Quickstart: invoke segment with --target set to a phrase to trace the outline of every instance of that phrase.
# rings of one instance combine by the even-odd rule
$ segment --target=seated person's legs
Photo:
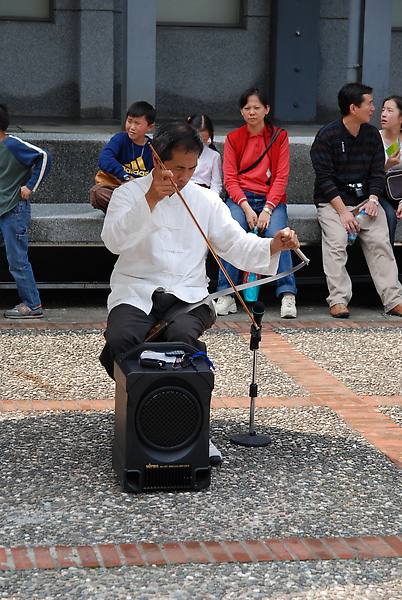
[[[246,231],[248,230],[248,224],[243,209],[229,198],[227,201],[227,205],[230,210],[232,217],[239,223],[242,228]],[[237,268],[222,260],[223,265],[227,271],[229,276],[232,280],[235,285],[237,284],[238,280],[238,274],[239,272]],[[219,291],[226,288],[230,285],[226,277],[220,268],[219,270],[217,290]]]
[[[206,352],[206,345],[198,339],[203,333],[213,325],[215,318],[211,313],[211,308],[207,305],[202,305],[189,312],[181,313],[170,322],[168,328],[165,333],[165,337],[166,341],[176,342],[180,341],[186,343],[200,351]]]
[[[285,204],[281,203],[275,209],[272,214],[268,228],[265,230],[264,234],[265,238],[272,238],[276,232],[287,227],[287,208]],[[288,292],[297,295],[297,289],[294,274],[291,274],[277,281],[277,291],[276,293],[277,297],[284,293]],[[293,268],[293,264],[291,251],[282,251],[279,261],[278,272],[281,272],[289,270]]]
[[[217,313],[220,315],[225,315],[236,312],[237,308],[233,293],[218,298],[217,303]],[[243,209],[229,198],[227,201],[227,205],[230,210],[232,216],[241,226],[246,232],[249,228]],[[239,278],[239,270],[228,262],[222,260],[223,265],[232,281],[236,286]],[[217,291],[230,287],[230,285],[223,271],[219,267]]]
[[[385,312],[389,312],[402,302],[402,288],[398,276],[398,270],[394,254],[387,235],[388,229],[385,212],[379,207],[377,218],[369,220],[370,227],[362,227],[359,237],[361,246],[372,278],[374,284],[383,304]]]
[[[329,294],[327,301],[330,308],[339,303],[348,305],[352,295],[352,290],[351,281],[346,269],[347,256],[347,233],[339,218],[337,211],[329,204],[319,205],[318,212],[318,218],[322,232],[322,248],[323,266],[326,278]]]
[[[108,317],[107,328],[105,332],[106,344],[100,356],[100,361],[110,376],[114,379],[114,360],[120,355],[128,351],[143,341],[149,331],[157,321],[153,315],[147,315],[141,310],[131,305],[125,304],[121,304],[112,309]]]
[[[379,201],[385,212],[386,216],[389,233],[390,241],[393,247],[395,240],[395,232],[397,224],[396,210],[389,201],[385,198],[380,197]]]

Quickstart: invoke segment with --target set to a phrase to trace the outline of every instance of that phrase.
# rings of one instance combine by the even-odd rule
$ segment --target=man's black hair
[[[360,107],[364,99],[363,96],[366,94],[371,94],[374,89],[370,86],[355,82],[351,82],[344,85],[341,89],[338,94],[338,105],[340,109],[342,116],[347,116],[350,111],[350,105],[354,105]]]
[[[154,124],[156,117],[156,110],[152,105],[145,101],[137,101],[128,108],[126,118],[130,116],[133,117],[140,117],[144,116],[148,124],[149,125]]]
[[[197,153],[200,157],[204,146],[202,138],[197,130],[192,126],[186,123],[171,123],[159,126],[153,137],[152,144],[154,148],[163,162],[170,160],[172,157],[173,150],[178,150],[187,153]]]
[[[2,104],[0,104],[0,130],[4,132],[6,131],[9,126],[9,121],[10,123],[8,111],[6,105]]]

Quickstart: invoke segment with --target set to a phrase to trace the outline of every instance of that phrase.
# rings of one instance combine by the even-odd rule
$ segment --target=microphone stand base
[[[271,438],[266,435],[261,435],[253,434],[255,435],[247,434],[238,434],[240,435],[235,435],[230,438],[231,442],[237,445],[248,447],[263,447],[268,446],[271,442]]]

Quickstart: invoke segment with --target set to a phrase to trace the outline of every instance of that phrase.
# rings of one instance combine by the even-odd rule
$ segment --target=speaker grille
[[[198,434],[202,425],[202,413],[198,400],[189,392],[181,388],[171,386],[160,388],[146,395],[139,403],[136,420],[137,431],[142,440],[150,446],[162,450],[170,451],[174,449],[178,449],[190,443]]]

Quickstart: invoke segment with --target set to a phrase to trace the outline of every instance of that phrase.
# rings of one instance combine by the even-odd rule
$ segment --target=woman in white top
[[[402,169],[401,145],[402,143],[402,96],[392,95],[383,101],[381,116],[381,121],[382,129],[380,132],[384,147],[385,159],[385,163],[384,167],[386,172],[396,169]],[[379,200],[386,213],[390,236],[391,245],[394,245],[395,233],[397,218],[402,218],[402,203],[397,204],[387,196],[384,190],[384,197]]]
[[[211,119],[206,115],[194,115],[186,119],[188,123],[198,130],[204,142],[204,148],[202,153],[198,160],[197,167],[194,174],[191,179],[195,183],[208,188],[220,195],[222,188],[222,180],[221,157],[215,146],[213,141],[214,135],[214,129]]]

